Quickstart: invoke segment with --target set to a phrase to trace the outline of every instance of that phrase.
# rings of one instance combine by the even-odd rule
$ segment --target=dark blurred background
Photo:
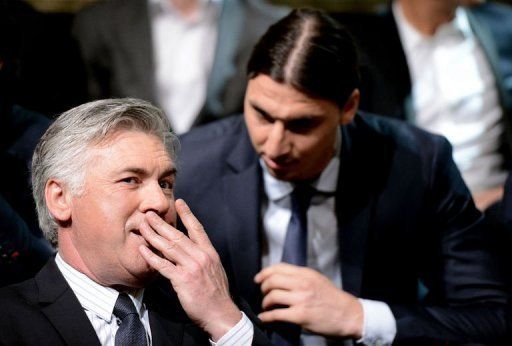
[[[373,11],[378,8],[378,6],[388,2],[387,0],[269,0],[269,2],[276,4],[286,5],[294,7],[298,7],[309,6],[323,8],[329,11]],[[95,2],[97,0],[25,0],[39,10],[46,12],[74,12],[87,4]],[[512,4],[512,0],[497,0],[500,2]]]
[[[98,0],[0,0],[15,6],[18,28],[21,32],[22,38],[20,42],[20,57],[23,65],[20,70],[19,83],[15,86],[17,98],[16,103],[52,118],[59,113],[85,101],[85,76],[77,62],[75,42],[71,39],[70,30],[75,13],[82,8]],[[272,3],[294,7],[313,7],[322,8],[329,12],[369,12],[376,11],[389,0],[266,0]],[[501,1],[512,5],[512,0]]]

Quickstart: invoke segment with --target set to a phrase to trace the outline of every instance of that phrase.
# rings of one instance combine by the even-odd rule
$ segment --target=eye
[[[165,190],[168,190],[172,191],[173,189],[173,183],[169,181],[160,181],[159,184],[161,188]]]
[[[297,133],[304,133],[308,131],[318,125],[319,122],[315,119],[311,118],[304,118],[302,119],[298,119],[288,122],[287,126],[290,131]]]
[[[259,120],[262,122],[269,123],[273,123],[274,121],[274,119],[266,112],[258,107],[253,106],[253,108],[257,116],[258,120]]]
[[[139,179],[136,177],[127,177],[120,180],[120,181],[127,184],[135,184],[139,183]]]

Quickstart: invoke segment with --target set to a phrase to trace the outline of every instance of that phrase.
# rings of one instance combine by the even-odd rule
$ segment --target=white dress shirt
[[[307,213],[308,227],[308,267],[314,269],[329,278],[338,288],[342,288],[340,253],[337,220],[335,209],[335,198],[332,194],[337,190],[337,183],[340,166],[339,153],[341,149],[341,132],[338,132],[337,153],[331,160],[320,176],[312,185],[317,191],[332,195],[327,196],[319,194],[313,196]],[[263,225],[265,240],[265,244],[262,255],[262,268],[281,262],[282,253],[287,229],[291,216],[291,193],[295,187],[289,182],[278,180],[269,173],[263,161],[259,160],[262,168],[265,193],[267,197],[262,209]],[[363,307],[364,319],[363,338],[357,341],[369,345],[387,345],[391,344],[396,334],[396,322],[388,305],[382,302],[360,299]],[[303,332],[301,338],[304,345],[313,346],[327,345],[327,340],[320,336]]]
[[[113,313],[114,307],[119,294],[117,290],[100,285],[66,263],[58,253],[55,258],[56,264],[79,301],[92,325],[102,346],[115,346],[115,335],[119,327],[120,323],[117,318]],[[220,339],[215,343],[210,340],[211,345],[227,346],[244,345],[251,345],[253,337],[253,325],[242,311],[242,317],[240,321]],[[149,313],[143,301],[144,290],[139,290],[128,294],[135,306],[145,330],[148,343],[148,345],[152,345],[151,331],[149,320]]]
[[[200,111],[206,99],[206,95],[208,79],[213,63],[215,51],[218,27],[218,22],[222,0],[198,0],[198,10],[192,17],[186,18],[174,8],[169,0],[148,0],[149,12],[151,26],[157,100],[169,119],[174,131],[179,134],[189,130]]]
[[[507,173],[502,169],[503,159],[499,152],[500,138],[505,129],[501,122],[502,116],[495,79],[484,52],[470,27],[466,11],[463,7],[458,7],[453,20],[440,26],[432,37],[424,36],[407,21],[398,2],[394,2],[392,8],[408,64],[412,82],[412,97],[415,114],[415,123],[426,130],[443,135],[448,138],[453,147],[453,157],[467,185],[473,193],[500,186],[504,183]]]

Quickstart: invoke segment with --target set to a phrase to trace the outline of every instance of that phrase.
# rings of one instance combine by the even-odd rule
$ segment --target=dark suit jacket
[[[74,27],[74,33],[79,42],[88,73],[90,98],[121,97],[136,97],[157,103],[155,87],[152,44],[147,0],[109,0],[86,9],[77,15]],[[246,66],[254,44],[270,25],[286,14],[286,9],[268,5],[259,0],[228,0],[223,2],[218,29],[218,36],[214,60],[208,82],[206,101],[195,124],[203,123],[224,116],[237,113],[242,110],[246,84]]]
[[[3,170],[2,177],[0,181],[0,287],[25,280],[35,275],[51,256],[53,252],[53,248],[44,238],[38,225],[30,182],[30,168],[33,151],[39,139],[50,124],[50,120],[44,116],[10,103],[2,104],[4,100],[0,100],[0,166]]]
[[[39,228],[32,193],[30,181],[30,173],[32,157],[35,148],[39,140],[51,123],[50,119],[43,115],[26,109],[17,105],[10,104],[5,111],[0,108],[0,167],[9,167],[9,169],[4,169],[3,178],[0,182],[0,192],[6,200],[28,225],[30,230],[37,236],[41,236],[42,234]]]
[[[396,23],[391,10],[387,10],[376,15],[352,14],[339,13],[334,16],[343,24],[350,28],[362,48],[363,54],[363,74],[362,95],[360,109],[402,119],[412,120],[414,116],[411,95],[411,79],[403,47],[401,42]],[[502,149],[505,159],[509,161],[512,150],[512,128],[510,123],[512,119],[512,7],[503,4],[485,3],[468,8],[468,19],[471,27],[486,56],[496,81],[496,86],[504,115],[503,122],[506,128],[506,132]]]
[[[506,276],[509,293],[512,294],[512,254],[511,250],[512,242],[512,173],[510,173],[506,181],[504,188],[504,194],[502,200],[494,205],[492,209],[485,210],[487,221],[492,228],[491,229],[494,233],[496,252],[501,256]]]
[[[60,272],[53,257],[34,278],[19,284],[0,289],[0,304],[2,311],[0,318],[0,345],[86,345],[100,345],[98,338],[80,303]],[[208,336],[190,321],[170,289],[163,284],[159,283],[146,288],[144,301],[148,309],[153,345],[209,345]],[[253,345],[267,345],[268,341],[260,330],[255,326]],[[252,318],[251,311],[245,310],[249,317]]]
[[[499,274],[495,270],[493,257],[488,251],[481,215],[475,208],[470,195],[452,160],[450,146],[444,138],[432,135],[404,123],[367,114],[357,115],[354,122],[341,128],[342,136],[341,164],[336,201],[338,220],[343,289],[359,297],[383,301],[389,304],[397,322],[397,341],[417,345],[422,340],[436,339],[463,342],[471,339],[492,341],[504,334],[504,320],[500,310],[506,299]],[[240,293],[256,311],[260,310],[261,298],[258,286],[254,284],[253,277],[261,269],[262,232],[261,228],[262,182],[258,158],[251,144],[242,118],[230,118],[194,130],[182,137],[176,195],[188,202],[192,210],[205,227]],[[423,302],[418,301],[418,281],[429,290]]]
[[[5,199],[0,193],[0,287],[23,281],[35,275],[52,255],[54,251],[50,244],[41,236],[34,235],[28,228],[26,223]]]

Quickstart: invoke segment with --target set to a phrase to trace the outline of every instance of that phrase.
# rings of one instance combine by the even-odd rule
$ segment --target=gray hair
[[[170,125],[164,113],[158,108],[142,100],[126,98],[127,99],[108,99],[95,101],[80,105],[60,115],[47,130],[40,140],[34,152],[32,163],[32,187],[38,215],[39,224],[46,237],[52,244],[57,245],[57,234],[58,224],[49,211],[45,199],[45,187],[49,179],[59,180],[68,186],[74,195],[80,194],[85,182],[86,165],[89,158],[87,147],[93,145],[98,145],[108,139],[111,134],[123,130],[134,130],[154,135],[161,139],[171,159],[176,163],[176,153],[178,146],[177,138],[170,130]]]

